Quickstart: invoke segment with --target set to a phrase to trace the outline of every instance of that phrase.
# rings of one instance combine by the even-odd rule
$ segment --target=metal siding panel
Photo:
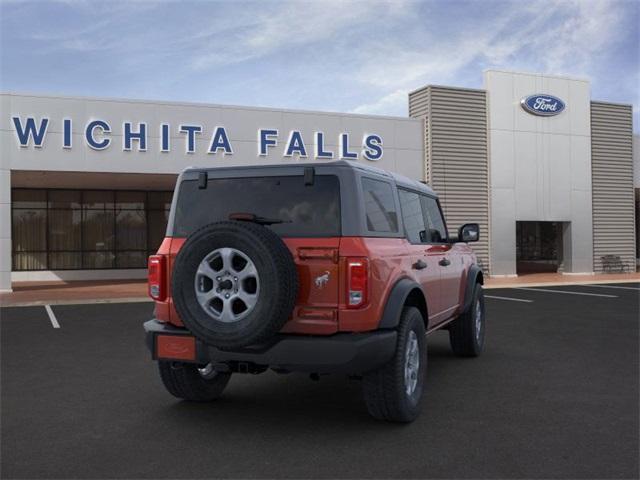
[[[425,118],[425,146],[427,182],[438,192],[450,231],[455,231],[460,225],[470,222],[478,222],[482,232],[481,241],[471,244],[486,272],[490,273],[489,256],[489,202],[488,179],[488,141],[486,95],[485,91],[448,87],[428,86],[409,95],[409,105],[410,116]]]
[[[619,255],[633,272],[635,265],[635,217],[633,179],[632,136],[632,112],[630,106],[595,102],[591,102],[592,179],[594,271],[602,273],[602,264],[601,257],[605,255]]]

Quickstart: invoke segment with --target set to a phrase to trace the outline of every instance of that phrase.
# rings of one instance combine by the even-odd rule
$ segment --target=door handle
[[[427,263],[422,260],[417,260],[412,266],[413,269],[420,270],[427,268]]]
[[[447,258],[443,258],[439,261],[439,265],[442,266],[447,266],[451,264],[451,263]]]

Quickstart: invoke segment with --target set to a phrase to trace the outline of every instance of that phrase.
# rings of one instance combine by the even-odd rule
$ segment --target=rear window
[[[313,185],[305,185],[304,176],[286,176],[209,179],[206,189],[198,189],[198,180],[184,180],[180,186],[174,220],[174,236],[187,236],[195,230],[210,223],[229,219],[229,215],[235,213],[248,213],[270,219],[278,219],[284,222],[266,226],[282,237],[328,237],[340,235],[340,208],[339,179],[333,175],[316,175]]]

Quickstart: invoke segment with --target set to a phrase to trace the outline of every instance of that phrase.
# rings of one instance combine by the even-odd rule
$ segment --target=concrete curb
[[[98,304],[135,303],[152,302],[149,297],[125,297],[123,298],[109,298],[93,299],[71,300],[53,300],[49,301],[45,300],[37,301],[13,302],[0,303],[0,308],[23,307],[51,305],[75,305]],[[512,283],[504,285],[485,285],[484,290],[504,289],[526,287],[544,287],[561,286],[584,285],[598,285],[617,284],[640,283],[640,280],[636,279],[621,280],[616,280],[577,281],[571,282],[543,282],[521,283]]]
[[[596,285],[617,284],[636,283],[640,283],[640,279],[629,279],[623,280],[617,279],[619,280],[596,280],[586,281],[558,282],[543,282],[521,283],[516,283],[492,285],[485,285],[484,290],[493,289],[503,289],[525,287],[535,287],[558,286],[585,285]]]

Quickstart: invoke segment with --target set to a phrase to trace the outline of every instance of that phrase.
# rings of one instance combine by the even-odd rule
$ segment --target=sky
[[[482,70],[492,68],[566,75],[592,80],[592,99],[634,104],[634,131],[640,132],[640,0],[612,1],[583,0],[549,1],[268,1],[91,1],[87,0],[37,1],[0,0],[0,88],[4,91],[195,102],[407,116],[407,92],[428,84],[482,88]]]

